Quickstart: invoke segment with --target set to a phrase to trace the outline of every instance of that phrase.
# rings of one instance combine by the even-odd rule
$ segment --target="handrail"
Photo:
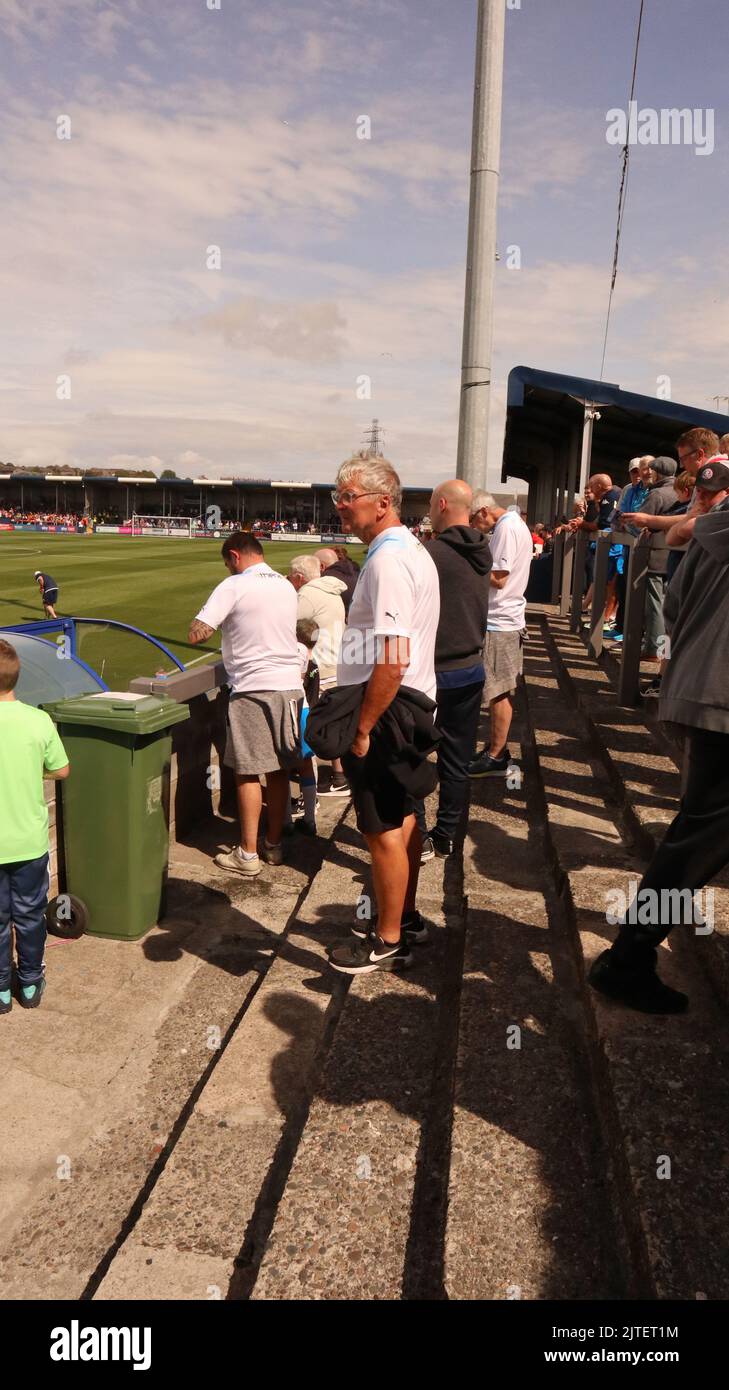
[[[566,540],[566,533],[560,531],[554,536],[553,547],[553,559],[551,603],[556,605],[559,601]]]

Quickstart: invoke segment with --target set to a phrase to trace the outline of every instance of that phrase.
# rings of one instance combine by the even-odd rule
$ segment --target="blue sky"
[[[0,0],[0,194],[0,298],[5,310],[0,360],[0,458],[34,466],[171,466],[183,474],[328,479],[376,414],[385,426],[386,450],[406,482],[435,481],[453,473],[456,452],[476,0],[222,0],[219,12],[199,0],[55,0]],[[506,53],[489,478],[498,480],[506,379],[517,362],[591,376],[599,373],[617,202],[620,150],[605,141],[606,112],[627,102],[639,0],[526,0],[506,15]],[[710,407],[710,395],[729,392],[726,250],[722,222],[727,177],[726,108],[715,66],[727,48],[729,10],[724,0],[646,0],[637,89],[641,107],[713,107],[716,149],[702,158],[689,146],[634,146],[605,377],[633,390],[655,393],[658,375],[670,375],[673,398]],[[522,269],[507,270],[504,251],[509,243],[521,246]],[[55,382],[61,373],[71,377],[71,399],[57,400]],[[221,270],[206,268],[206,247],[221,246]],[[357,116],[370,116],[372,139],[356,139]],[[59,114],[71,117],[71,140],[55,137]],[[370,376],[373,397],[357,399],[357,380]]]

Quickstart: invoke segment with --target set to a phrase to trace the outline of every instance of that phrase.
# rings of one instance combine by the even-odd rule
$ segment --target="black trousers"
[[[654,855],[638,887],[638,895],[643,890],[698,889],[704,887],[729,861],[729,734],[692,727],[688,736],[685,753],[684,788],[679,811]],[[611,959],[617,964],[639,968],[643,965],[651,966],[655,960],[655,948],[667,937],[675,922],[671,920],[671,903],[662,905],[659,900],[661,919],[648,925],[624,924],[611,950]]]
[[[437,707],[435,722],[442,735],[437,750],[437,763],[440,786],[438,812],[436,825],[440,832],[453,840],[467,799],[469,784],[468,765],[475,751],[484,682],[479,681],[465,686],[451,689],[439,688],[436,697]],[[416,804],[415,812],[418,825],[422,833],[427,833],[423,801]]]

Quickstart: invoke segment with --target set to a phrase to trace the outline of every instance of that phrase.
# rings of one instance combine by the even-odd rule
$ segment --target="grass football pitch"
[[[110,619],[131,624],[163,642],[185,666],[213,659],[221,644],[218,632],[208,646],[191,647],[187,640],[188,625],[217,583],[228,576],[220,555],[221,540],[152,539],[97,535],[85,536],[24,532],[0,533],[0,626],[44,619],[39,591],[32,575],[36,568],[50,574],[59,584],[58,616]],[[140,638],[108,627],[79,627],[78,655],[100,674],[110,689],[126,689],[131,678],[174,669],[164,654]],[[283,574],[292,556],[310,551],[308,545],[293,541],[264,544],[265,560]],[[361,546],[352,546],[353,557],[360,561],[364,552]]]

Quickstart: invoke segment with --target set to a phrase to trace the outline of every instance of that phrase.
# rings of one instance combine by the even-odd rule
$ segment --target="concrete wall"
[[[170,840],[180,842],[202,821],[220,811],[224,814],[235,815],[235,783],[232,770],[223,766],[226,731],[227,690],[215,689],[189,699],[190,718],[172,728],[172,759],[170,777]]]
[[[223,766],[228,702],[228,694],[223,663],[219,661],[160,680],[140,677],[130,683],[130,689],[138,693],[164,694],[187,704],[190,712],[189,719],[172,726],[172,756],[170,772],[170,842],[181,843],[205,820],[218,812],[228,815],[236,815],[235,779],[231,770]]]

